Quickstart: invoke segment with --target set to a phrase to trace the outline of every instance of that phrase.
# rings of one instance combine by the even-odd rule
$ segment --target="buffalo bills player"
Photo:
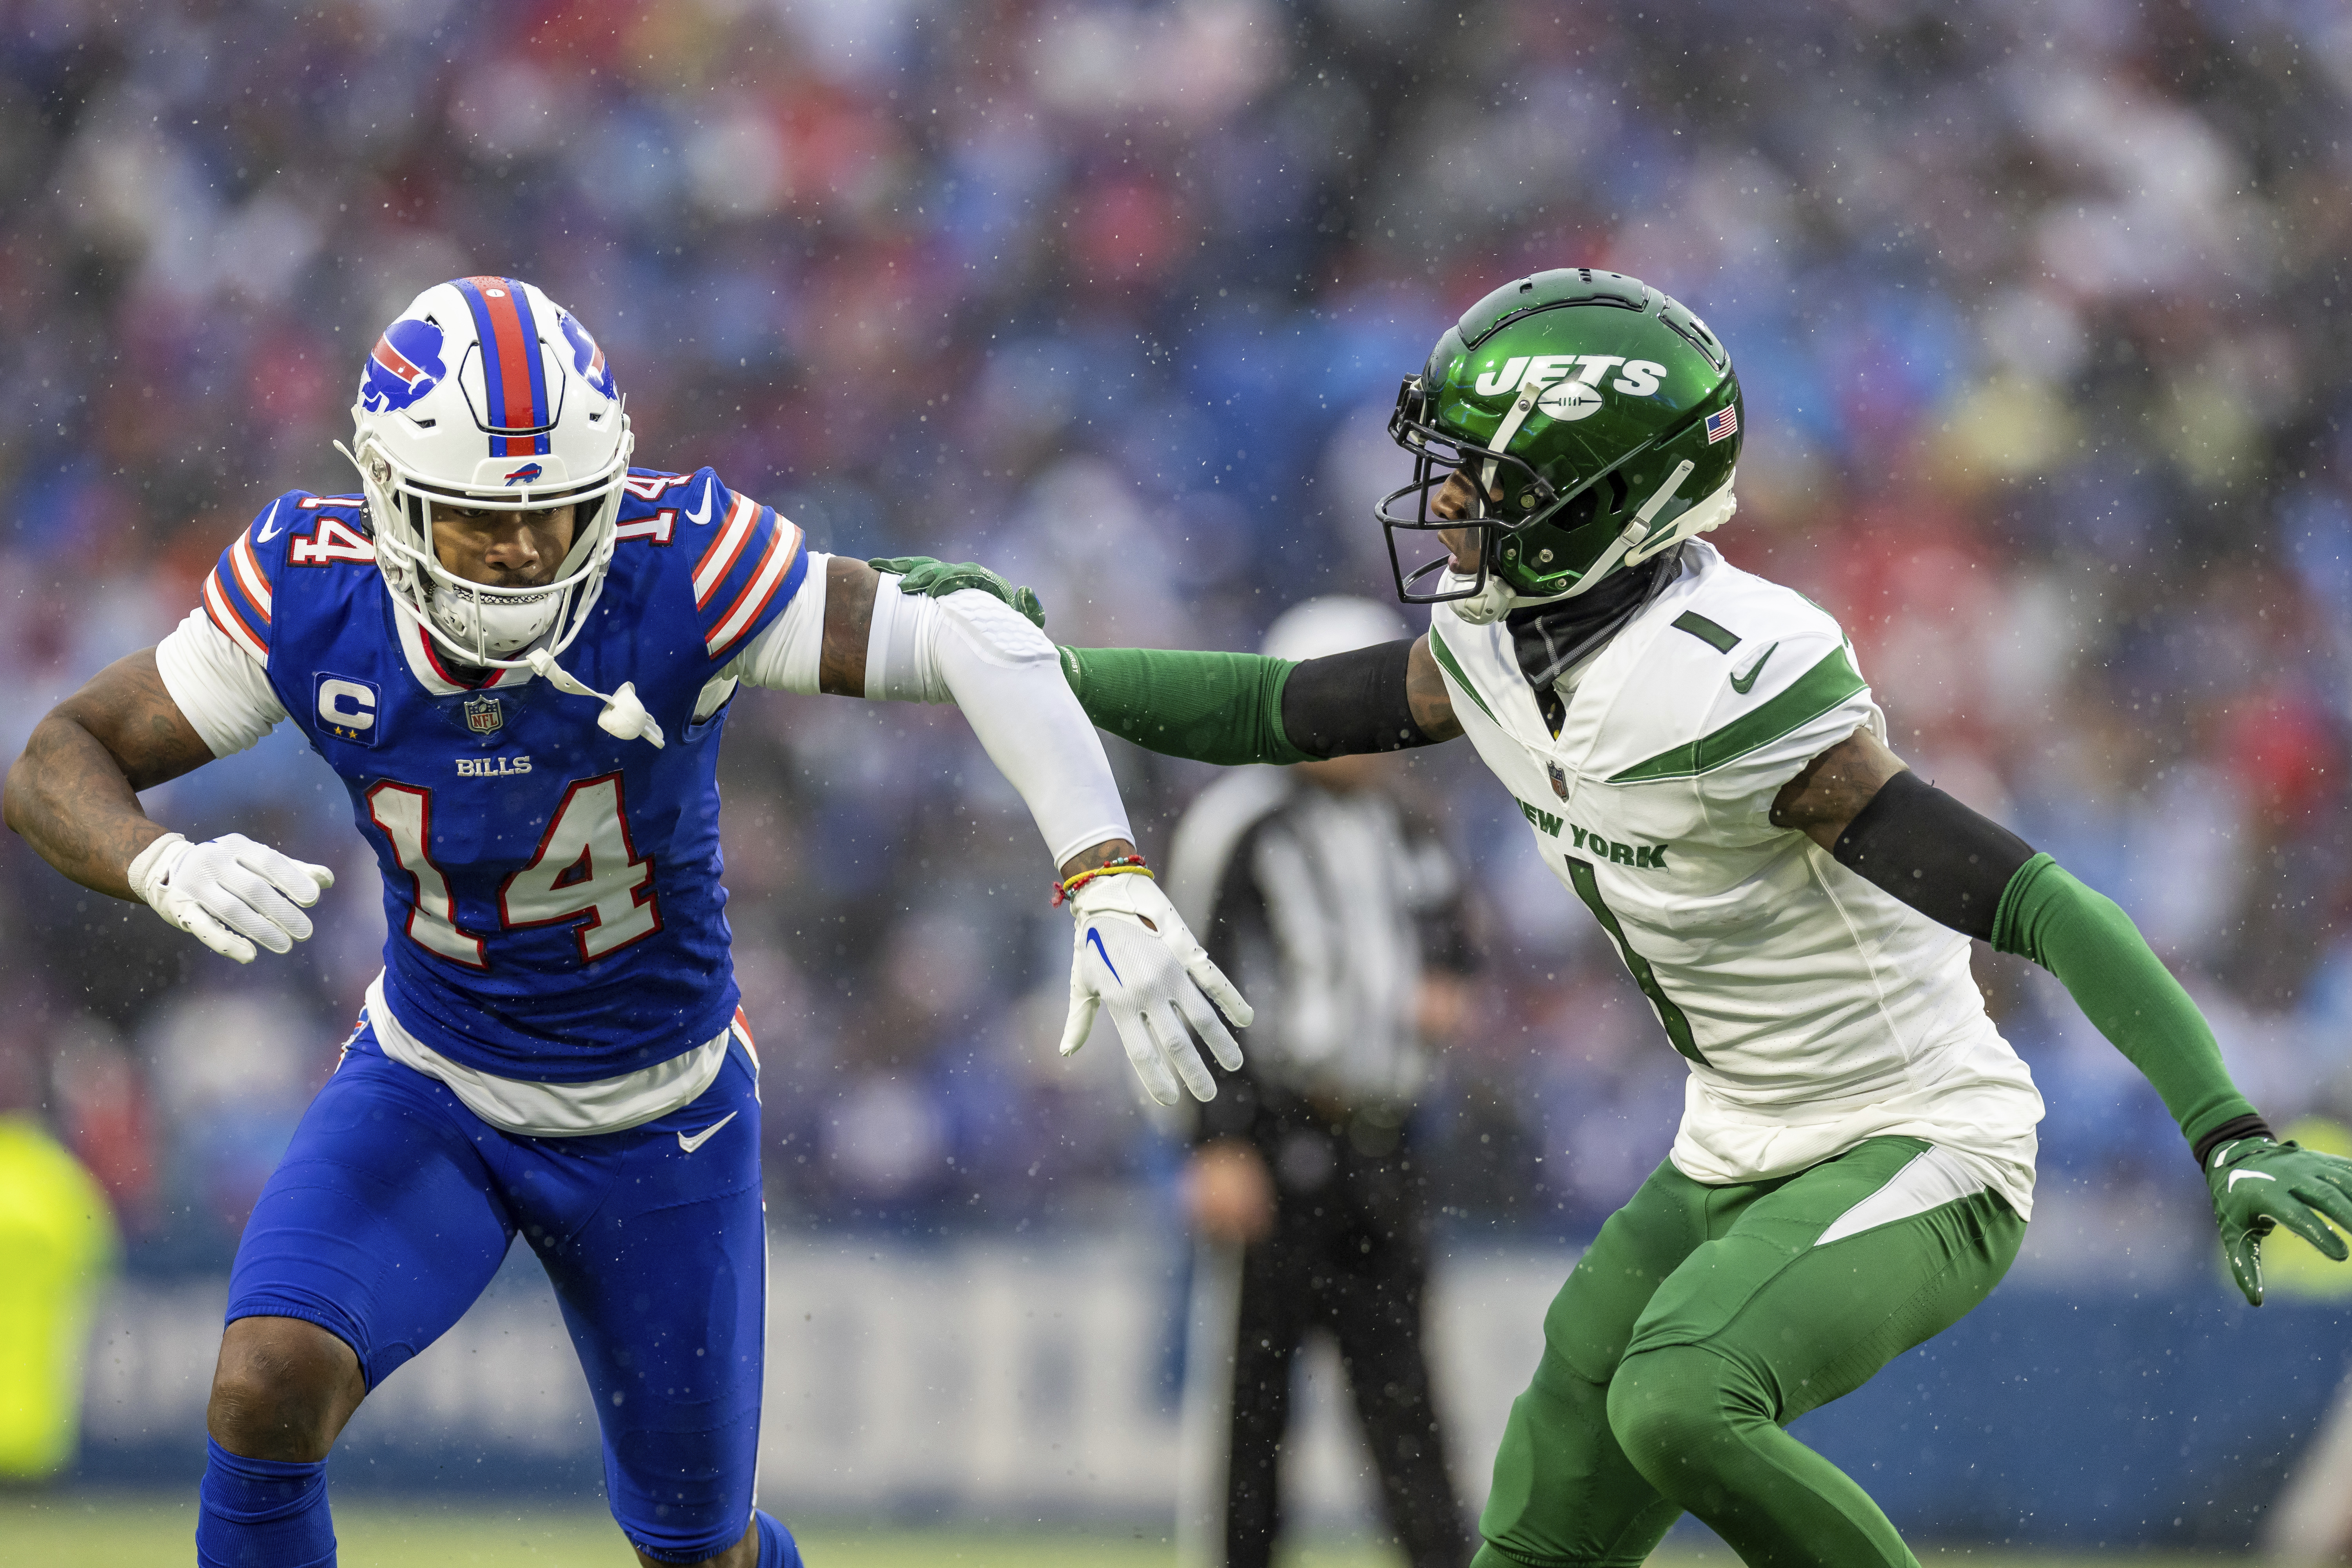
[[[1240,1056],[1202,992],[1238,1024],[1249,1011],[1142,869],[1102,752],[1041,633],[997,599],[940,581],[929,597],[862,563],[809,552],[796,527],[704,468],[686,475],[631,468],[631,429],[609,367],[585,328],[527,282],[474,276],[426,289],[373,345],[353,412],[361,494],[280,496],[221,555],[195,611],[161,644],[107,668],[42,721],[5,782],[5,820],[71,879],[131,899],[240,963],[302,939],[331,874],[236,834],[197,845],[148,819],[134,793],[247,746],[289,718],[341,777],[382,870],[389,929],[383,966],[336,1073],[310,1107],[240,1240],[211,1403],[196,1548],[202,1564],[312,1565],[334,1560],[323,1460],[361,1400],[458,1319],[522,1234],[546,1267],[596,1401],[612,1511],[645,1563],[797,1563],[790,1533],[752,1504],[765,1289],[753,1049],[730,964],[713,762],[738,684],[957,703],[1044,833],[1077,918],[1067,1052],[1107,1005],[1146,1086],[1161,1100],[1215,1092],[1185,1023],[1233,1066]]]

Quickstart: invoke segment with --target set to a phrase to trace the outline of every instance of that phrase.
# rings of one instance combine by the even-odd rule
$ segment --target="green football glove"
[[[976,589],[989,594],[1013,608],[1042,630],[1046,623],[1041,602],[1029,587],[1015,587],[992,570],[975,563],[948,563],[928,557],[871,558],[866,563],[877,571],[900,576],[900,592],[906,594],[940,597],[963,589]]]
[[[2226,1258],[2235,1281],[2251,1304],[2259,1306],[2264,1298],[2260,1258],[2261,1242],[2278,1224],[2302,1237],[2332,1260],[2347,1258],[2347,1243],[2319,1216],[2352,1232],[2352,1160],[2304,1149],[2293,1142],[2281,1142],[2257,1136],[2225,1142],[2210,1152],[2206,1173]]]

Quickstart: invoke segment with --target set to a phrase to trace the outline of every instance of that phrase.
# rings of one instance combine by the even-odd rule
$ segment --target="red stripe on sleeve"
[[[737,496],[730,512],[727,523],[698,564],[693,578],[696,588],[696,606],[698,611],[706,608],[725,580],[735,571],[740,558],[754,535],[761,508],[747,496]]]
[[[245,619],[223,584],[217,564],[203,584],[203,602],[208,615],[217,627],[239,645],[258,662],[267,665],[268,661],[268,644]]]
[[[238,586],[257,612],[265,624],[273,620],[272,591],[268,578],[254,552],[249,534],[240,534],[230,549],[230,560],[236,571]]]
[[[761,616],[788,575],[799,551],[803,534],[796,526],[777,518],[769,543],[751,580],[715,628],[706,635],[707,648],[714,658],[731,645]]]

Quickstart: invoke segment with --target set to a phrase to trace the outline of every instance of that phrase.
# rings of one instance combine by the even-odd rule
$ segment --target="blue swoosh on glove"
[[[1098,929],[1090,927],[1087,935],[1087,940],[1096,949],[1106,967],[1123,986],[1123,981],[1109,958],[1099,935]]]

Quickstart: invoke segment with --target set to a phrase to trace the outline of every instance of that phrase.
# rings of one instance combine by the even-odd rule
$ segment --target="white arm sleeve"
[[[753,685],[803,694],[817,694],[830,555],[810,552],[803,584],[787,607],[742,650],[705,691],[739,679]]]
[[[1081,850],[1109,839],[1132,839],[1132,832],[1098,737],[1066,681],[1052,641],[1021,615],[985,592],[965,589],[940,598],[901,595],[897,576],[884,574],[878,585],[866,666],[868,698],[956,702],[995,765],[1027,804],[1057,868]]]
[[[260,664],[215,626],[203,609],[198,607],[161,641],[155,650],[160,674],[168,694],[217,759],[255,746],[287,714]]]
[[[879,700],[908,700],[940,703],[955,700],[938,660],[939,608],[947,599],[903,594],[898,574],[880,574],[870,627],[865,679],[866,699]],[[989,595],[968,589],[951,598],[961,598],[965,593],[995,605]]]

